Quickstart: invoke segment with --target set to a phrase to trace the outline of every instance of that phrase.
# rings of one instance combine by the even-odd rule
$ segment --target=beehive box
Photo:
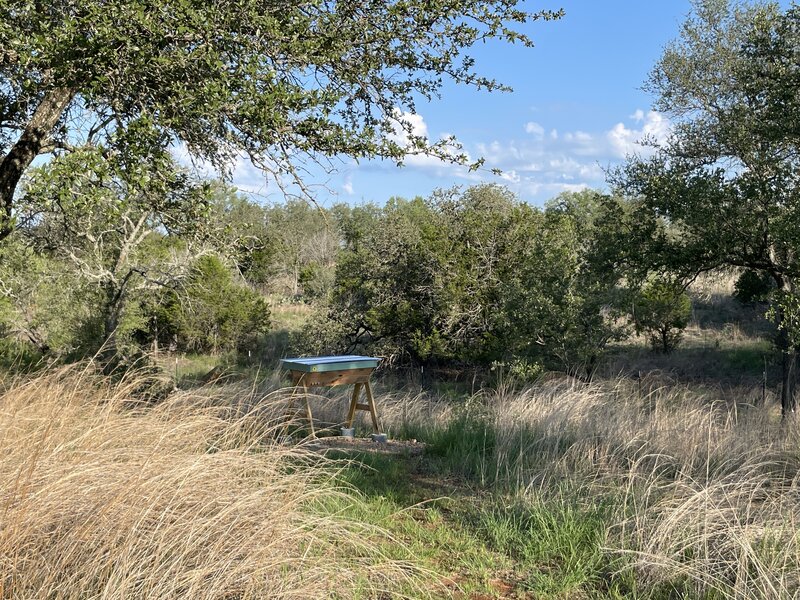
[[[330,356],[299,358],[287,358],[281,360],[281,365],[289,371],[295,385],[316,386],[327,386],[365,382],[380,362],[381,358],[355,355],[345,355],[341,356]]]

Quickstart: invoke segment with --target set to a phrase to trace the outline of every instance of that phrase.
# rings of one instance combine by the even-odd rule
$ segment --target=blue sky
[[[605,187],[604,169],[621,162],[626,153],[635,152],[644,133],[663,138],[669,130],[668,118],[651,110],[653,98],[640,89],[667,42],[675,38],[691,7],[689,0],[560,0],[529,0],[524,4],[529,11],[564,8],[566,15],[558,22],[535,22],[524,29],[535,40],[535,48],[495,43],[482,46],[474,51],[479,71],[515,88],[512,93],[486,93],[452,85],[445,86],[441,100],[417,105],[417,114],[408,117],[418,132],[433,140],[448,134],[455,135],[471,158],[485,157],[487,169],[476,173],[426,157],[411,157],[402,169],[387,161],[337,162],[337,172],[327,176],[314,171],[309,179],[318,201],[325,206],[337,202],[383,204],[390,196],[428,196],[434,189],[485,181],[505,184],[524,200],[538,205],[562,191]],[[280,197],[253,168],[241,164],[234,174],[234,184],[260,198],[276,202]],[[490,168],[502,168],[503,176],[492,175]]]

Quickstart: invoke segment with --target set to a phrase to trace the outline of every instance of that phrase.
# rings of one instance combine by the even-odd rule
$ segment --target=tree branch
[[[46,145],[53,130],[75,94],[74,90],[66,88],[54,88],[46,94],[32,116],[18,140],[0,163],[0,240],[5,239],[13,231],[12,215],[15,190],[24,172],[34,159],[40,154]]]

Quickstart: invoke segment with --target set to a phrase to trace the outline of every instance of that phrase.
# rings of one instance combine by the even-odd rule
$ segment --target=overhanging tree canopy
[[[425,153],[466,162],[466,155],[455,154],[448,140],[433,143],[412,133],[411,125],[400,117],[404,111],[414,111],[415,97],[437,98],[445,79],[492,91],[504,86],[477,73],[467,50],[478,42],[492,38],[531,45],[531,40],[513,28],[527,21],[559,17],[557,12],[526,13],[516,7],[518,0],[380,0],[338,1],[235,0],[212,2],[193,0],[47,0],[0,0],[0,240],[13,230],[14,195],[22,175],[37,155],[88,143],[112,147],[112,134],[143,118],[161,133],[163,145],[181,142],[196,156],[224,169],[235,155],[245,152],[256,165],[278,178],[287,175],[298,181],[298,161],[338,155],[390,158],[400,162],[407,153]],[[398,128],[404,129],[408,143],[398,143]]]

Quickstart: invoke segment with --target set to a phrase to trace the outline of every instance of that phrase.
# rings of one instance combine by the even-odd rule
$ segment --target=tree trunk
[[[796,399],[795,395],[796,379],[797,351],[793,347],[782,353],[782,379],[781,402],[781,414],[784,419],[789,415],[794,414],[796,409]]]
[[[773,306],[775,313],[775,321],[778,331],[776,339],[776,346],[781,355],[781,411],[782,419],[795,412],[796,406],[795,390],[796,386],[796,368],[798,361],[797,347],[793,346],[789,333],[785,328],[785,313],[780,304],[776,302]],[[794,293],[794,282],[775,271],[771,274],[779,290],[790,293]]]
[[[55,88],[45,95],[18,140],[0,162],[0,241],[8,237],[13,230],[13,207],[16,188],[22,176],[33,160],[39,155],[46,144],[54,128],[74,96],[74,91],[67,88]]]
[[[122,308],[121,296],[115,298],[111,295],[113,291],[109,293],[109,302],[106,308],[103,325],[103,343],[101,355],[105,358],[113,358],[117,353],[117,340],[116,335]]]
[[[103,337],[103,342],[101,356],[107,359],[111,359],[117,355],[117,331],[122,314],[128,297],[127,288],[129,281],[135,273],[130,270],[118,284],[113,281],[107,281],[104,285],[106,300],[104,308]]]
[[[158,338],[159,332],[157,321],[154,328],[154,334],[152,348],[153,355],[156,359],[158,357],[159,347],[159,342]]]
[[[782,373],[781,382],[781,410],[782,418],[786,418],[790,414],[794,414],[796,407],[795,389],[796,387],[796,368],[798,360],[797,349],[791,346],[788,332],[781,328],[783,317],[783,312],[779,309],[777,311],[779,331],[776,342],[777,347],[781,354]]]

